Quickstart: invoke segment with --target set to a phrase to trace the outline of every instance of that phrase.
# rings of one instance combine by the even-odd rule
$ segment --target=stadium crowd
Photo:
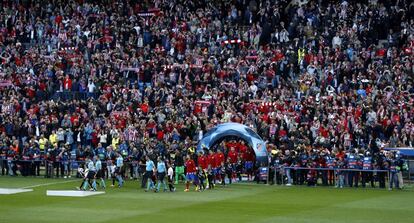
[[[18,168],[23,175],[38,174],[43,160],[47,160],[47,174],[68,175],[71,161],[99,156],[101,160],[116,162],[118,155],[128,164],[131,177],[135,177],[140,165],[144,170],[145,156],[156,162],[158,156],[175,166],[178,176],[185,161],[176,158],[189,154],[198,155],[195,151],[197,141],[214,125],[225,122],[238,122],[253,128],[267,143],[269,152],[274,150],[273,162],[286,166],[307,166],[322,167],[330,165],[329,158],[334,158],[336,165],[352,169],[362,165],[365,156],[373,160],[369,168],[400,170],[403,166],[393,153],[387,154],[382,150],[384,146],[412,147],[414,143],[413,94],[414,3],[406,0],[324,1],[251,0],[219,1],[212,0],[98,1],[76,0],[36,1],[10,1],[0,2],[0,105],[0,155],[3,174],[15,174]],[[287,174],[290,183],[302,183],[304,170]],[[227,161],[231,147],[218,145],[214,155],[224,153],[223,163]],[[237,149],[241,161],[246,163],[245,154]],[[349,174],[349,180],[358,178],[359,174]],[[332,178],[323,175],[324,183]]]

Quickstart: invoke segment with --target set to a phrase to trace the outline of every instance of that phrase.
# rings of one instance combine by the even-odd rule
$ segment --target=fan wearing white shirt
[[[341,47],[342,43],[342,37],[341,39],[338,32],[334,38],[333,37],[332,44],[333,48],[336,48],[336,46]]]
[[[255,84],[252,84],[249,88],[250,92],[253,94],[253,98],[255,98],[258,88]]]
[[[98,134],[99,141],[103,146],[104,147],[108,146],[107,145],[107,136],[106,132],[103,132]]]
[[[88,89],[88,98],[90,97],[94,97],[94,93],[96,88],[96,86],[91,79],[90,81],[89,79],[87,87]]]

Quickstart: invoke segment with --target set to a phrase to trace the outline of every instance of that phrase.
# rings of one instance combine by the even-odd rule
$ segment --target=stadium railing
[[[358,186],[362,186],[362,180],[364,179],[367,187],[371,187],[371,179],[373,182],[375,187],[389,188],[390,184],[391,172],[388,170],[372,170],[352,169],[330,168],[318,168],[296,167],[277,167],[267,167],[272,169],[273,173],[270,177],[270,171],[267,171],[267,183],[273,182],[275,184],[307,185],[312,186],[317,185],[350,187],[351,179],[358,179]],[[55,177],[55,176],[59,167],[59,175],[61,175],[62,171],[61,169],[66,165],[68,168],[69,175],[73,177],[79,176],[77,171],[81,164],[85,164],[85,161],[81,160],[56,161],[40,159],[42,160],[9,160],[0,158],[0,169],[6,175],[7,169],[11,168],[20,175],[32,176],[37,174],[33,171],[35,164],[40,164],[40,172],[39,176],[51,177]],[[140,167],[144,167],[137,162],[125,161],[124,164],[126,176],[137,178],[140,177],[143,171]],[[108,162],[102,161],[104,168],[107,166]],[[104,170],[107,174],[109,170],[105,169]],[[404,183],[400,181],[399,184]]]
[[[273,169],[273,174],[268,176],[268,182],[272,182],[276,184],[291,185],[304,185],[313,186],[320,185],[340,187],[350,187],[351,183],[353,187],[355,186],[362,187],[364,181],[366,187],[372,186],[371,181],[375,187],[386,188],[390,188],[390,179],[392,173],[388,170],[383,170],[375,169],[371,170],[355,169],[331,168],[319,168],[297,167],[269,167]],[[356,184],[356,179],[359,183]],[[399,184],[404,183],[400,181]],[[273,179],[269,178],[273,176]]]
[[[18,175],[33,176],[38,174],[34,170],[35,166],[39,164],[40,170],[39,176],[43,176],[52,178],[56,176],[57,170],[59,170],[59,176],[62,172],[62,168],[65,168],[65,165],[68,168],[69,176],[78,176],[78,169],[82,164],[86,164],[84,160],[73,160],[73,159],[66,161],[57,161],[41,159],[39,160],[18,160],[14,159],[12,160],[4,159],[0,158],[0,175],[6,175],[6,171],[10,175],[15,175],[9,173],[17,173]],[[142,174],[143,171],[139,172],[140,164],[138,162],[130,161],[125,161],[124,164],[125,169],[124,169],[128,176],[130,175],[131,171],[130,169],[137,165],[138,169],[135,170],[139,173],[136,174]],[[105,161],[102,161],[103,167],[106,168],[109,162]],[[103,170],[107,173],[107,169]]]

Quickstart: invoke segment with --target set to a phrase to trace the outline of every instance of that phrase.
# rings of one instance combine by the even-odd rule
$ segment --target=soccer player
[[[203,152],[200,151],[198,155],[197,162],[199,167],[204,170],[207,170],[208,166],[207,156],[204,155]]]
[[[101,185],[101,186],[104,190],[106,187],[106,186],[103,173],[103,168],[102,163],[99,156],[96,156],[96,164],[95,162],[96,174],[95,179],[100,179]]]
[[[190,184],[195,182],[196,180],[196,169],[195,162],[192,160],[190,155],[187,155],[185,164],[186,170],[186,187],[185,192],[188,192]]]
[[[236,151],[235,147],[231,147],[229,152],[228,153],[228,163],[230,164],[231,168],[232,175],[230,176],[228,176],[231,183],[231,179],[236,179],[236,175],[234,173],[236,172],[236,168],[238,159],[238,155]]]
[[[182,175],[185,180],[184,169],[184,160],[183,156],[180,151],[177,151],[175,155],[175,160],[174,158],[175,164],[175,175],[176,173],[175,180],[175,184],[178,184],[179,179],[180,175],[181,177]]]
[[[159,190],[162,183],[164,190],[162,191],[166,192],[167,190],[166,184],[164,180],[166,173],[166,168],[164,160],[160,157],[158,157],[157,160],[157,181],[158,179],[157,188],[155,191],[155,192],[159,192]]]
[[[198,168],[204,170],[202,171],[207,172],[208,166],[208,159],[206,155],[202,152],[201,151],[198,153],[197,162]],[[206,176],[204,180],[206,180],[207,177]]]
[[[211,188],[210,186],[211,184],[214,188],[214,184],[216,183],[216,163],[215,158],[216,154],[212,151],[214,150],[210,150],[207,159],[209,169],[208,174],[209,188]]]
[[[225,157],[223,152],[221,151],[223,150],[218,150],[216,156],[215,155],[216,169],[217,167],[216,171],[216,175],[219,177],[219,181],[220,181],[224,180],[221,173],[221,164],[225,162]]]

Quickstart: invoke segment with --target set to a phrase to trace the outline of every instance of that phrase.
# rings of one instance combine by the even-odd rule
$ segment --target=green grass
[[[34,192],[11,195],[0,195],[0,223],[19,222],[33,223],[38,222],[131,222],[166,222],[170,223],[201,222],[215,223],[220,222],[330,222],[414,222],[414,191],[410,189],[399,191],[390,191],[379,189],[341,189],[318,187],[314,188],[302,187],[292,187],[245,184],[232,185],[225,188],[218,188],[212,191],[183,193],[182,184],[175,193],[146,193],[140,189],[138,182],[127,181],[125,188],[107,188],[106,194],[90,197],[77,198],[67,197],[46,197],[46,189],[72,190],[81,183],[72,179],[56,179],[0,177],[0,187],[17,188],[43,184],[33,188]]]

